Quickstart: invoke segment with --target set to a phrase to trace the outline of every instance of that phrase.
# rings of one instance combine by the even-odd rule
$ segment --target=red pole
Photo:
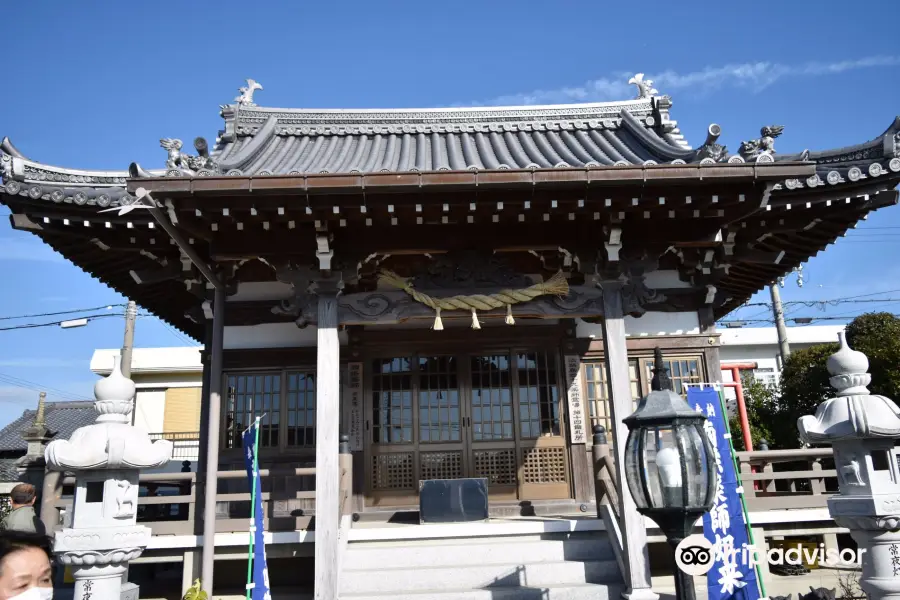
[[[742,383],[739,366],[728,366],[731,371],[733,380],[736,383],[735,387],[738,410],[741,426],[744,445],[746,451],[752,451],[753,449],[751,432],[747,412],[743,391]]]

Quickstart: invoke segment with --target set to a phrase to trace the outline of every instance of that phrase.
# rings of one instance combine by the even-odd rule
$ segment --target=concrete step
[[[439,564],[465,565],[526,564],[553,562],[598,560],[615,560],[609,540],[595,535],[550,540],[494,539],[493,543],[475,542],[471,540],[447,540],[443,543],[430,543],[426,546],[407,543],[350,543],[343,568],[344,572],[356,570],[387,568],[407,568],[430,567]]]
[[[391,598],[396,598],[396,593],[421,592],[429,590],[475,590],[486,588],[536,587],[540,588],[588,583],[619,582],[621,577],[615,560],[568,562],[549,562],[529,564],[518,564],[514,563],[487,565],[468,562],[451,566],[437,566],[413,568],[379,568],[356,570],[342,570],[340,589],[342,594],[363,594],[374,595],[390,593]],[[445,560],[431,564],[447,565]]]
[[[340,600],[619,600],[625,588],[619,584],[575,584],[569,585],[542,587],[537,586],[467,590],[463,589],[453,590],[424,590],[416,592],[398,592],[382,595],[368,593],[356,594],[339,594]]]

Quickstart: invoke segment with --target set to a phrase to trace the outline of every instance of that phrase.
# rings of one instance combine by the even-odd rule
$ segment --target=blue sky
[[[630,98],[634,92],[625,82],[635,72],[646,72],[674,102],[673,116],[691,142],[701,144],[708,123],[720,123],[726,145],[735,151],[741,140],[757,137],[760,125],[779,124],[787,126],[775,149],[784,152],[855,144],[880,134],[900,111],[900,47],[896,34],[897,0],[871,0],[862,10],[833,0],[773,4],[645,1],[633,9],[624,3],[511,1],[436,3],[346,1],[341,3],[273,2],[73,2],[46,0],[42,2],[16,2],[4,7],[4,92],[0,97],[0,136],[8,135],[26,156],[43,162],[77,168],[123,169],[134,160],[146,167],[160,167],[166,157],[157,140],[164,137],[213,139],[221,125],[217,106],[231,101],[245,78],[255,78],[266,88],[255,97],[262,105],[318,107],[423,107],[501,103],[553,103]],[[121,346],[123,321],[111,317],[71,331],[52,328],[0,332],[0,402],[0,426],[36,402],[37,391],[9,384],[9,376],[52,387],[50,398],[90,398],[94,377],[87,368],[94,348]],[[881,211],[806,266],[806,285],[800,290],[791,281],[783,291],[784,301],[829,299],[898,289],[875,298],[900,298],[900,268],[893,256],[900,248],[900,207]],[[124,299],[62,259],[29,235],[11,230],[6,219],[0,219],[0,265],[6,285],[0,297],[0,317],[121,303]],[[135,342],[138,347],[178,345],[184,342],[156,319],[140,318]],[[855,315],[867,309],[900,311],[898,303],[834,306],[824,312],[801,306],[792,316]],[[747,308],[736,317],[765,318],[760,309]]]

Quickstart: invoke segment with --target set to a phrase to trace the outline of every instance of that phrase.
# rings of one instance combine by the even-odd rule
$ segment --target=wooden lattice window
[[[445,452],[423,452],[419,454],[420,470],[419,480],[442,479],[456,479],[462,477],[462,453],[458,451],[449,451]]]
[[[516,485],[517,479],[516,451],[512,449],[501,449],[497,450],[474,450],[474,465],[477,476],[488,479],[488,485]]]
[[[553,353],[542,352],[521,352],[516,354],[520,419],[520,438],[525,439],[532,439],[544,436],[560,436],[558,372],[557,360]]]
[[[472,433],[475,441],[508,440],[514,439],[514,429],[510,364],[509,355],[471,356]]]
[[[271,372],[269,373],[251,373],[229,374],[227,378],[226,431],[226,448],[241,448],[241,435],[258,416],[262,416],[259,434],[260,447],[277,447],[279,443],[279,432],[281,409],[281,372]]]
[[[590,414],[591,426],[600,424],[605,427],[607,432],[611,432],[612,420],[612,411],[609,398],[608,376],[605,363],[601,361],[589,361],[582,365],[585,384],[585,394]],[[632,397],[636,405],[641,395],[641,388],[637,360],[629,360],[629,369]]]
[[[418,389],[419,429],[419,442],[456,442],[461,440],[460,422],[459,390],[457,370],[457,358],[451,356],[419,357],[419,385]],[[406,409],[402,409],[401,416],[406,418]]]
[[[523,456],[522,469],[525,483],[541,484],[566,483],[566,466],[565,455],[566,449],[562,447],[548,447],[546,448],[527,448],[522,451]]]
[[[374,443],[391,444],[409,444],[413,442],[412,387],[412,359],[408,357],[396,357],[398,358],[377,359],[372,362],[373,436]]]
[[[414,462],[412,453],[407,452],[401,453],[376,454],[372,456],[373,461],[372,482],[375,489],[389,490],[394,489],[412,489],[414,485]]]
[[[695,357],[688,356],[680,357],[664,358],[664,363],[668,370],[669,376],[672,382],[674,391],[681,396],[686,397],[688,388],[687,384],[700,383],[703,379],[703,371],[701,365],[701,357]],[[653,376],[653,358],[642,359],[647,378],[647,381],[651,381]]]
[[[286,374],[287,418],[287,442],[288,446],[309,447],[315,447],[316,415],[316,375],[311,373],[291,371]]]

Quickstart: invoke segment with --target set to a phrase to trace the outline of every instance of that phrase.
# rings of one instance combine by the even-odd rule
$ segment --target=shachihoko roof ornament
[[[637,99],[643,99],[650,98],[659,93],[657,89],[653,88],[653,80],[648,79],[644,79],[644,73],[638,73],[629,79],[628,83],[638,86],[638,95]]]
[[[239,88],[240,95],[235,98],[235,103],[246,106],[257,106],[253,101],[253,95],[256,90],[264,90],[263,86],[253,79],[246,79],[246,84],[248,85]]]

